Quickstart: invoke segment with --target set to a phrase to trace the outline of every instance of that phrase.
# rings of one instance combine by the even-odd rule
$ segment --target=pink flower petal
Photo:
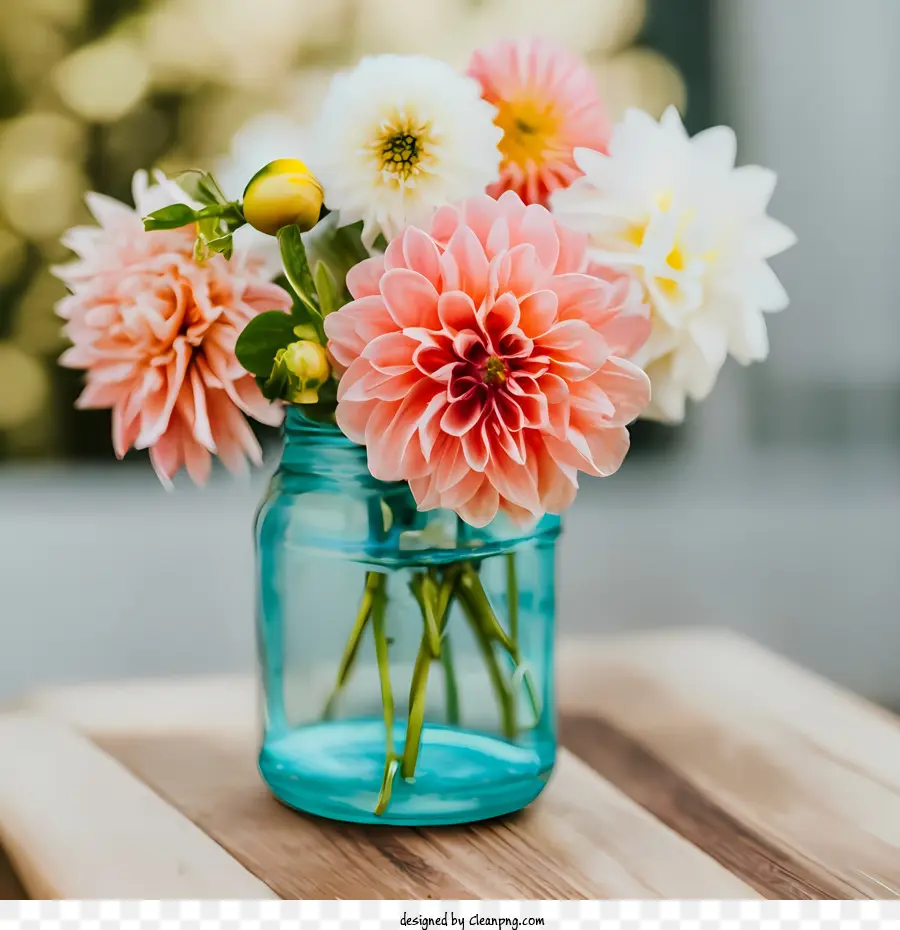
[[[474,301],[469,295],[462,291],[450,291],[441,293],[438,304],[438,316],[440,324],[445,332],[454,335],[459,332],[467,330],[478,331],[480,327]]]
[[[551,359],[551,371],[570,381],[580,380],[589,376],[600,368],[609,356],[608,348],[602,336],[582,320],[567,320],[556,324],[538,340],[536,348]]]
[[[515,233],[514,244],[523,243],[528,243],[534,246],[538,261],[549,272],[555,271],[560,251],[560,243],[555,221],[549,211],[534,203],[526,208],[525,214]]]
[[[363,351],[361,357],[368,359],[374,369],[388,375],[397,375],[405,373],[414,367],[412,359],[414,351],[419,347],[419,343],[402,332],[392,332],[381,335],[369,342]]]
[[[519,41],[503,40],[474,52],[467,72],[480,83],[484,99],[499,108],[498,122],[512,132],[516,123],[528,121],[535,108],[553,114],[553,122],[537,130],[543,134],[531,145],[501,141],[500,147],[504,157],[500,178],[487,192],[494,196],[514,194],[529,203],[545,203],[553,189],[570,183],[581,174],[575,163],[574,149],[581,146],[604,152],[610,133],[610,127],[597,91],[595,78],[585,62],[543,37]]]
[[[472,471],[480,472],[484,471],[490,458],[490,448],[487,440],[485,424],[483,422],[480,426],[465,433],[461,438],[463,453]]]
[[[380,289],[389,313],[399,327],[429,327],[437,321],[438,293],[431,281],[424,275],[412,270],[399,268],[388,271],[380,280]]]
[[[615,412],[608,418],[610,426],[624,426],[636,419],[650,401],[650,381],[645,372],[629,361],[624,359],[613,357],[591,379],[604,393],[613,405]]]
[[[358,299],[380,294],[379,282],[385,271],[383,258],[379,255],[362,261],[350,269],[346,278],[346,286],[353,298]]]
[[[432,400],[439,392],[439,386],[422,378],[393,410],[389,420],[378,433],[371,429],[371,420],[366,437],[369,466],[373,476],[385,481],[404,480],[404,471],[402,467],[404,454],[417,430],[419,418],[423,415]]]
[[[466,292],[470,297],[476,307],[480,307],[486,291],[488,282],[488,261],[482,244],[471,228],[464,226],[459,226],[448,244],[446,253],[454,259],[459,276],[457,288]]]
[[[378,280],[379,294],[359,297],[326,320],[332,355],[346,369],[338,390],[337,422],[354,441],[366,443],[370,470],[377,479],[409,481],[419,508],[450,507],[471,523],[484,526],[501,509],[519,523],[568,507],[576,493],[578,471],[605,476],[617,468],[627,449],[627,431],[622,428],[647,402],[647,377],[616,355],[611,347],[639,343],[646,327],[646,315],[631,289],[616,278],[584,274],[586,239],[561,230],[543,206],[526,207],[515,193],[505,193],[498,202],[485,197],[439,210],[428,232],[410,229],[392,241],[379,267],[365,270],[370,280]],[[556,174],[540,182],[549,187],[560,182]]]
[[[414,269],[428,279],[435,288],[440,286],[440,254],[437,246],[433,239],[427,233],[414,227],[409,227],[402,236],[402,249],[407,268]]]
[[[522,332],[534,339],[546,333],[557,319],[558,309],[558,296],[551,290],[540,290],[527,295],[519,301]]]
[[[486,479],[474,495],[458,509],[459,515],[471,525],[477,527],[484,527],[492,521],[499,510],[500,498],[497,489]]]
[[[482,384],[471,390],[463,397],[449,404],[444,410],[440,423],[440,427],[444,432],[454,436],[462,436],[473,428],[479,423],[484,409],[487,392],[486,386]]]
[[[78,405],[112,408],[112,441],[117,456],[123,457],[132,446],[149,447],[153,468],[168,487],[182,466],[198,483],[207,480],[214,448],[235,468],[261,459],[258,445],[241,411],[273,424],[283,417],[280,407],[264,401],[254,381],[235,360],[234,347],[239,330],[260,311],[290,308],[289,294],[269,281],[260,261],[238,248],[231,262],[218,255],[200,265],[193,258],[194,229],[144,233],[139,211],[92,193],[87,202],[101,226],[71,230],[63,239],[77,251],[80,260],[53,270],[73,292],[56,306],[74,346],[63,355],[62,364],[88,371],[87,386]],[[173,191],[148,186],[146,177],[135,181],[142,210],[164,206]]]

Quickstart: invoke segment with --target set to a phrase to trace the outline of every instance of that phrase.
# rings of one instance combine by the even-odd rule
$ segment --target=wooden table
[[[297,815],[272,800],[254,770],[255,704],[253,682],[240,678],[71,688],[33,695],[22,712],[0,717],[0,812],[0,890],[46,897],[115,898],[217,897],[390,898],[881,898],[900,897],[900,725],[897,718],[729,633],[690,631],[569,644],[559,658],[562,754],[549,788],[526,813],[482,825],[424,830],[339,825]]]

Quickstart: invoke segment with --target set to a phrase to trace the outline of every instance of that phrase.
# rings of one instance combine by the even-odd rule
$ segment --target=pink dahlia
[[[586,273],[586,238],[560,227],[544,206],[526,205],[510,191],[496,201],[485,195],[436,212],[429,233],[412,226],[392,241],[384,255],[367,259],[352,269],[346,282],[355,300],[325,319],[331,355],[345,371],[338,388],[338,425],[353,441],[366,444],[370,473],[382,480],[408,480],[420,509],[450,508],[472,525],[486,525],[501,509],[519,520],[565,509],[575,496],[579,471],[598,476],[611,475],[620,465],[630,443],[626,426],[649,401],[649,379],[626,358],[642,344],[650,330],[646,311],[629,279],[605,279]]]
[[[79,258],[53,270],[72,292],[57,305],[57,313],[67,322],[63,330],[73,344],[59,360],[64,366],[87,370],[86,385],[76,404],[81,408],[111,408],[113,446],[120,459],[131,448],[148,448],[153,468],[166,486],[183,465],[196,483],[203,483],[209,474],[212,454],[217,454],[231,471],[244,471],[247,459],[259,465],[261,450],[244,414],[271,425],[280,422],[283,411],[264,400],[253,379],[236,360],[233,347],[242,328],[257,312],[290,307],[289,295],[273,283],[261,260],[237,251],[230,261],[218,254],[201,264],[193,259],[194,227],[145,233],[141,217],[161,207],[186,198],[179,188],[160,175],[152,188],[144,172],[137,173],[133,187],[136,209],[92,192],[86,202],[100,226],[70,229],[63,241]]]
[[[499,146],[503,157],[500,180],[487,189],[493,197],[507,190],[515,190],[526,203],[546,203],[553,190],[567,187],[582,174],[574,160],[573,149],[583,147],[604,152],[610,135],[610,127],[592,75],[583,60],[545,38],[527,41],[500,41],[473,54],[467,73],[481,83],[484,98],[498,109],[495,123],[505,132]]]

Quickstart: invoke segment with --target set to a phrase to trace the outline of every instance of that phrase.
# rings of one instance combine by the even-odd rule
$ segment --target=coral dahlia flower
[[[496,123],[504,132],[499,146],[503,157],[500,180],[488,188],[488,193],[496,197],[506,190],[515,190],[525,202],[546,204],[551,192],[568,186],[582,175],[572,153],[576,146],[605,152],[610,128],[592,73],[580,58],[549,40],[537,38],[525,41],[501,41],[474,53],[467,72],[481,84],[484,99],[497,108]]]
[[[261,450],[244,414],[271,425],[281,421],[282,411],[264,399],[253,379],[237,361],[233,350],[239,332],[252,317],[264,310],[290,308],[288,293],[272,283],[262,261],[238,250],[229,262],[219,254],[198,265],[193,256],[195,227],[145,233],[141,217],[163,206],[188,199],[177,186],[159,174],[151,187],[145,172],[136,173],[133,188],[136,210],[95,192],[87,195],[88,206],[100,226],[72,228],[62,240],[79,258],[53,270],[72,292],[58,303],[57,312],[67,322],[63,330],[73,344],[61,357],[61,365],[86,370],[86,385],[76,404],[81,408],[111,408],[113,446],[120,459],[131,447],[148,450],[156,473],[166,486],[183,465],[196,483],[205,482],[215,453],[231,471],[244,471],[247,461],[261,463]]]
[[[627,426],[649,401],[649,382],[643,371],[624,359],[641,345],[650,329],[645,310],[628,279],[604,279],[585,272],[586,238],[561,228],[544,206],[526,205],[510,191],[496,201],[485,195],[437,211],[427,232],[411,226],[393,241],[384,255],[365,260],[350,271],[347,282],[354,300],[325,319],[331,354],[345,370],[338,389],[337,424],[353,441],[366,444],[370,472],[381,480],[408,480],[420,509],[450,508],[472,525],[486,525],[501,509],[518,521],[565,509],[575,496],[579,471],[598,476],[610,475],[620,466],[629,445]]]

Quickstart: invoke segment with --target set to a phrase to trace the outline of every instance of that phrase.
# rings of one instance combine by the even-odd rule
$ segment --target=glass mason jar
[[[259,770],[277,798],[298,810],[344,821],[414,825],[461,823],[513,812],[530,803],[545,786],[554,764],[556,748],[553,675],[554,557],[560,519],[547,516],[530,530],[518,528],[502,515],[482,530],[470,527],[449,511],[418,512],[406,483],[382,483],[369,475],[364,447],[353,444],[334,427],[314,424],[294,407],[287,412],[284,454],[258,512],[256,529],[258,638],[264,707],[264,735]]]

